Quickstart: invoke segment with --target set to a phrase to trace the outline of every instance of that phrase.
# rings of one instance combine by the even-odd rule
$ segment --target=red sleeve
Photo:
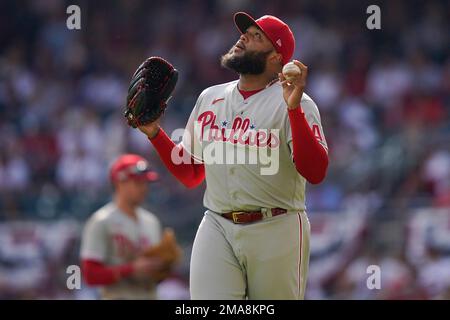
[[[109,285],[114,283],[121,279],[121,278],[129,276],[133,272],[133,268],[131,264],[128,264],[116,266],[107,266],[100,262],[94,260],[84,259],[82,262],[82,267],[83,277],[88,285]]]
[[[313,184],[319,184],[325,177],[328,165],[328,155],[326,150],[316,139],[312,130],[308,124],[305,115],[300,107],[288,110],[288,113],[291,126],[293,145],[293,157],[297,171],[309,182]]]
[[[201,184],[205,177],[205,172],[204,165],[200,163],[195,163],[195,160],[191,156],[189,163],[185,163],[175,164],[172,160],[172,153],[179,155],[180,159],[184,159],[186,151],[181,145],[176,145],[161,128],[156,136],[150,140],[164,163],[170,172],[182,183],[189,188],[193,188]]]

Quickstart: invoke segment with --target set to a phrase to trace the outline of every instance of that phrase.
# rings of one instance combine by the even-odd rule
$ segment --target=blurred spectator
[[[418,277],[418,281],[421,285],[426,291],[428,298],[435,299],[449,299],[450,285],[450,257],[443,256],[439,251],[430,248],[428,252],[428,257],[429,261],[424,264],[420,269]]]

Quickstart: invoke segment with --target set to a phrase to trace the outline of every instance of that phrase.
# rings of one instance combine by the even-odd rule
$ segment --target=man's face
[[[149,190],[148,182],[144,179],[128,179],[118,183],[117,191],[123,194],[130,204],[137,206],[143,203],[147,194]]]
[[[257,75],[261,74],[266,70],[266,66],[269,55],[274,51],[274,47],[270,41],[261,30],[254,26],[250,26],[244,35],[243,33],[237,42],[221,59],[221,65],[240,74],[248,74]]]

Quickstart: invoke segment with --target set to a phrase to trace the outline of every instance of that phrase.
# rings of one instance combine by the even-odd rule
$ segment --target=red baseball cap
[[[249,27],[253,25],[261,29],[272,43],[278,53],[282,54],[282,61],[283,65],[289,62],[292,58],[295,47],[295,38],[289,26],[277,17],[269,15],[265,15],[256,20],[248,14],[244,12],[237,12],[234,16],[234,22],[240,32],[244,34]]]
[[[150,170],[149,164],[147,160],[140,156],[135,154],[124,154],[114,161],[111,167],[110,172],[110,177],[113,182],[126,180],[127,179],[142,179],[151,182],[158,180],[158,174],[155,172]]]

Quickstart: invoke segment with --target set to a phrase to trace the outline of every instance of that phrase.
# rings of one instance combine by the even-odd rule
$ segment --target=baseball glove
[[[159,118],[164,112],[178,79],[178,71],[168,62],[162,58],[158,57],[150,57],[143,62],[134,73],[128,90],[126,110],[124,114],[127,120],[128,125],[134,128],[153,122]]]
[[[169,229],[165,229],[161,240],[159,243],[144,250],[143,255],[147,257],[154,258],[156,257],[162,260],[164,266],[161,271],[156,274],[155,278],[160,281],[167,277],[169,275],[173,268],[180,259],[182,252],[181,248],[177,243],[173,230]]]

